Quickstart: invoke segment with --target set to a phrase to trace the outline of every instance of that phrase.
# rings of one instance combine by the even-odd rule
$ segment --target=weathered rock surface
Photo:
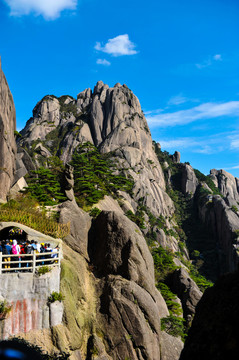
[[[68,244],[74,251],[78,252],[83,255],[85,259],[88,259],[88,233],[91,226],[91,219],[89,215],[77,206],[76,202],[68,200],[60,205],[59,210],[60,211],[59,218],[59,222],[65,224],[70,222],[70,233],[65,239],[66,244]]]
[[[215,285],[211,288],[206,290],[196,309],[196,313],[183,350],[181,355],[180,360],[188,360],[215,359],[219,360],[230,359],[234,360],[238,359],[239,353],[239,343],[238,345],[239,331],[238,323],[239,315],[238,307],[239,295],[239,274],[238,271],[232,274],[225,275],[217,281]]]
[[[182,191],[185,195],[186,194],[193,196],[195,193],[198,183],[198,181],[195,174],[193,169],[190,165],[186,164],[182,164],[182,181],[181,179]]]
[[[173,161],[173,162],[177,163],[181,163],[180,162],[181,155],[180,152],[176,151],[175,152],[171,157]]]
[[[15,108],[12,95],[10,91],[9,87],[4,74],[1,68],[1,59],[0,62],[0,202],[5,201],[8,193],[13,182],[15,169],[16,167],[15,163],[16,153],[16,144],[14,136],[14,132],[16,129],[16,119]]]
[[[213,196],[212,201],[207,203],[202,206],[199,205],[199,215],[203,222],[205,223],[212,233],[212,236],[217,240],[218,250],[220,265],[220,270],[221,274],[230,271],[234,271],[237,269],[239,257],[238,258],[239,243],[238,238],[235,232],[239,229],[239,216],[229,207],[221,196],[217,195],[218,196]]]
[[[95,274],[100,281],[98,287],[100,301],[99,306],[99,322],[104,325],[106,331],[105,338],[105,346],[108,354],[114,359],[122,358],[139,359],[172,359],[167,354],[163,355],[160,350],[162,339],[160,328],[160,318],[168,315],[168,311],[165,303],[161,295],[155,288],[154,271],[154,267],[152,258],[145,241],[138,227],[124,216],[118,213],[102,211],[94,222],[91,230],[89,246],[89,253],[91,261],[95,268]],[[178,357],[182,347],[181,340],[178,339],[177,356]],[[167,353],[171,353],[170,348]]]
[[[223,196],[232,198],[233,199],[238,202],[239,200],[239,179],[235,177],[231,174],[227,172],[224,170],[220,170],[212,169],[210,172],[210,176],[214,183],[219,189]]]
[[[188,273],[184,268],[180,268],[173,273],[170,277],[169,282],[171,290],[178,296],[181,301],[184,314],[184,317],[189,325],[195,312],[196,305],[197,305],[203,294],[202,293],[196,284],[191,278]]]

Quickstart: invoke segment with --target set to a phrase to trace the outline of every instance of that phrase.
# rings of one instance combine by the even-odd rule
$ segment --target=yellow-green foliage
[[[0,221],[11,222],[16,222],[30,227],[38,231],[55,238],[62,238],[66,237],[69,233],[70,228],[70,224],[60,224],[44,216],[39,212],[39,214],[31,214],[26,212],[22,210],[8,209],[0,209]]]
[[[0,221],[11,222],[15,222],[31,227],[31,228],[50,236],[57,238],[64,238],[69,234],[70,230],[70,223],[66,224],[59,224],[54,220],[46,216],[46,211],[41,209],[36,201],[25,196],[21,196],[16,200],[11,200],[6,204],[5,204],[0,207]]]

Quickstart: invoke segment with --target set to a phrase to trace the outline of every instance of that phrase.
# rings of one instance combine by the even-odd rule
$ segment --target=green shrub
[[[41,266],[37,268],[37,275],[38,275],[40,276],[45,274],[51,271],[52,269],[52,268],[46,265],[42,266]]]
[[[209,280],[207,280],[204,276],[200,274],[196,268],[192,265],[190,265],[190,276],[195,282],[202,292],[203,292],[208,288],[213,286],[213,283]]]
[[[11,311],[12,307],[12,306],[8,304],[6,300],[2,301],[0,301],[0,320],[5,319],[10,311]]]
[[[161,282],[158,282],[157,287],[160,291],[167,305],[170,315],[178,316],[182,314],[182,309],[179,303],[175,301],[177,298],[177,296],[171,291],[167,285]]]
[[[96,207],[94,207],[94,209],[93,207],[89,213],[90,216],[94,218],[96,218],[101,212],[101,210]]]
[[[184,325],[184,319],[182,318],[177,317],[173,315],[170,315],[166,317],[161,319],[161,330],[164,331],[173,336],[176,337],[180,336],[183,340],[185,338]]]
[[[57,301],[61,301],[60,302],[64,300],[64,297],[62,293],[61,292],[57,293],[59,292],[52,292],[50,296],[48,298],[48,303],[52,303]]]
[[[234,205],[232,205],[231,209],[233,212],[237,214],[238,212],[238,208]]]
[[[171,251],[170,250],[166,250],[161,246],[157,248],[152,249],[152,255],[154,260],[156,281],[158,282],[160,281],[161,282],[165,279],[167,275],[177,269],[177,267],[174,263],[173,259],[174,257]]]
[[[202,182],[205,182],[209,187],[212,191],[214,195],[221,195],[220,191],[219,190],[215,185],[210,176],[207,175],[207,176],[200,172],[199,170],[195,169],[194,168],[194,172],[198,180]]]

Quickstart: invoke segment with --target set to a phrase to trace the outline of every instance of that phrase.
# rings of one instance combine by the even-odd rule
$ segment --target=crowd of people
[[[0,241],[0,252],[4,255],[3,258],[2,269],[19,268],[28,268],[32,267],[32,263],[30,263],[32,256],[23,256],[21,255],[34,254],[45,254],[36,256],[36,259],[42,261],[36,262],[36,266],[43,265],[48,265],[54,262],[54,258],[57,258],[57,252],[59,248],[58,244],[53,250],[50,243],[39,243],[33,240],[29,241],[25,240],[8,239]],[[51,258],[53,262],[47,261],[43,261],[46,260]],[[15,256],[6,256],[8,255],[17,255]],[[52,253],[48,254],[45,253]]]

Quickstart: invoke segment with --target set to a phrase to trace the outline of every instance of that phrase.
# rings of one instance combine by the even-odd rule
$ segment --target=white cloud
[[[202,69],[208,67],[212,65],[212,61],[209,59],[207,60],[206,60],[201,63],[197,63],[195,64],[198,69]]]
[[[129,40],[129,38],[128,34],[123,34],[125,35],[120,35],[112,39],[109,39],[107,43],[106,44],[102,46],[100,42],[96,42],[95,49],[112,55],[116,57],[118,56],[129,55],[133,55],[138,53],[135,49],[136,45]]]
[[[197,143],[193,138],[179,138],[177,139],[173,139],[160,141],[160,144],[162,148],[166,148],[170,149],[181,148],[181,149],[188,148],[193,146],[198,145],[198,141]]]
[[[213,56],[213,59],[217,61],[222,61],[222,57],[221,54],[217,54]]]
[[[4,0],[9,6],[11,10],[10,16],[17,16],[28,15],[32,13],[35,15],[42,15],[46,19],[54,19],[60,16],[60,13],[64,10],[72,10],[76,9],[77,4],[77,0]]]
[[[100,65],[109,66],[111,65],[111,63],[105,59],[97,59],[96,63]]]
[[[218,133],[210,136],[192,137],[183,137],[170,139],[170,138],[166,139],[162,141],[159,141],[161,145],[162,149],[165,149],[169,151],[176,151],[174,150],[182,151],[187,150],[193,153],[210,154],[217,154],[220,152],[224,152],[230,148],[230,140],[231,136],[230,133]]]
[[[209,119],[217,118],[223,116],[239,116],[239,101],[232,101],[224,103],[205,103],[187,110],[182,110],[170,113],[153,114],[153,111],[147,118],[148,122],[151,127],[156,126],[167,127],[179,125],[184,125],[198,120]]]
[[[235,165],[237,166],[233,166],[226,169],[239,169],[239,165]]]
[[[236,150],[238,149],[239,151],[239,134],[237,134],[230,137],[231,144],[230,142],[230,147],[232,150]]]
[[[202,69],[210,66],[216,61],[222,61],[222,55],[220,54],[216,54],[213,56],[209,56],[208,59],[205,60],[201,63],[196,63],[195,65],[198,69]]]
[[[171,97],[168,102],[168,105],[179,105],[184,103],[188,101],[189,99],[185,97],[181,94],[178,94],[178,95]]]

